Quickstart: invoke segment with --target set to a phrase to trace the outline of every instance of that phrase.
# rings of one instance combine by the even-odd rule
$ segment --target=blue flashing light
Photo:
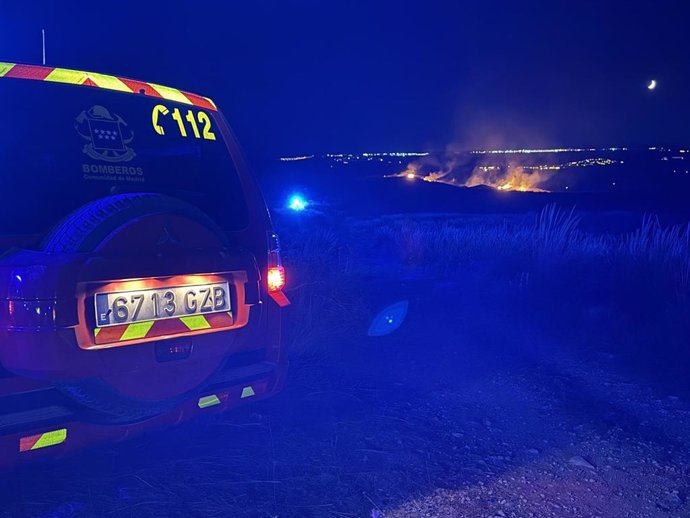
[[[297,212],[302,211],[306,209],[308,205],[308,203],[302,196],[298,195],[294,195],[290,197],[288,204],[288,208],[292,210]]]

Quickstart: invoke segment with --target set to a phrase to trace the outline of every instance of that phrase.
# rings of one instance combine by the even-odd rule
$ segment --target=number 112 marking
[[[188,137],[186,120],[193,132],[194,138],[198,139],[202,138],[206,140],[216,140],[216,135],[211,129],[211,121],[209,117],[205,112],[201,111],[196,112],[196,116],[193,110],[187,110],[186,114],[183,119],[182,113],[178,108],[174,108],[171,117],[176,121],[180,135],[184,138]],[[170,115],[170,110],[164,105],[159,104],[153,107],[152,116],[152,124],[155,131],[160,135],[165,135],[165,128],[159,124],[159,117]]]

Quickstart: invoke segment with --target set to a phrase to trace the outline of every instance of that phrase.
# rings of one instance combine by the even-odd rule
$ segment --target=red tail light
[[[285,287],[285,274],[283,266],[276,266],[268,268],[267,279],[267,283],[269,292],[273,292],[280,291]]]
[[[286,284],[286,278],[285,271],[282,265],[279,240],[277,234],[270,232],[268,235],[268,266],[266,278],[268,293],[281,307],[290,304],[287,298],[282,292]]]

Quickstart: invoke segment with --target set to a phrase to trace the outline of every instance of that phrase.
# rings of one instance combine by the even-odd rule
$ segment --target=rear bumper
[[[199,398],[187,401],[173,410],[137,423],[120,425],[96,424],[80,420],[76,413],[61,405],[51,405],[27,410],[16,410],[10,413],[0,414],[0,469],[8,469],[18,464],[43,459],[58,458],[95,444],[125,440],[147,431],[176,424],[201,415],[221,412],[274,395],[282,389],[287,373],[287,363],[276,364],[263,362],[258,364],[231,369],[222,373]]]

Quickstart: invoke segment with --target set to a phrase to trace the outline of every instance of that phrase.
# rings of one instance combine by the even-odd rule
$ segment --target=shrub
[[[532,303],[552,312],[567,313],[566,307],[586,313],[597,307],[609,307],[611,313],[638,320],[662,314],[675,303],[690,304],[690,225],[662,227],[657,218],[646,216],[637,231],[621,235],[597,235],[579,230],[580,216],[572,209],[565,210],[549,204],[535,216],[392,215],[369,219],[340,220],[325,226],[322,219],[315,225],[304,224],[287,232],[285,256],[296,282],[292,288],[294,322],[289,335],[295,350],[312,351],[366,324],[367,298],[362,289],[373,279],[383,282],[398,282],[405,279],[422,277],[430,281],[455,282],[495,297],[517,290]]]

